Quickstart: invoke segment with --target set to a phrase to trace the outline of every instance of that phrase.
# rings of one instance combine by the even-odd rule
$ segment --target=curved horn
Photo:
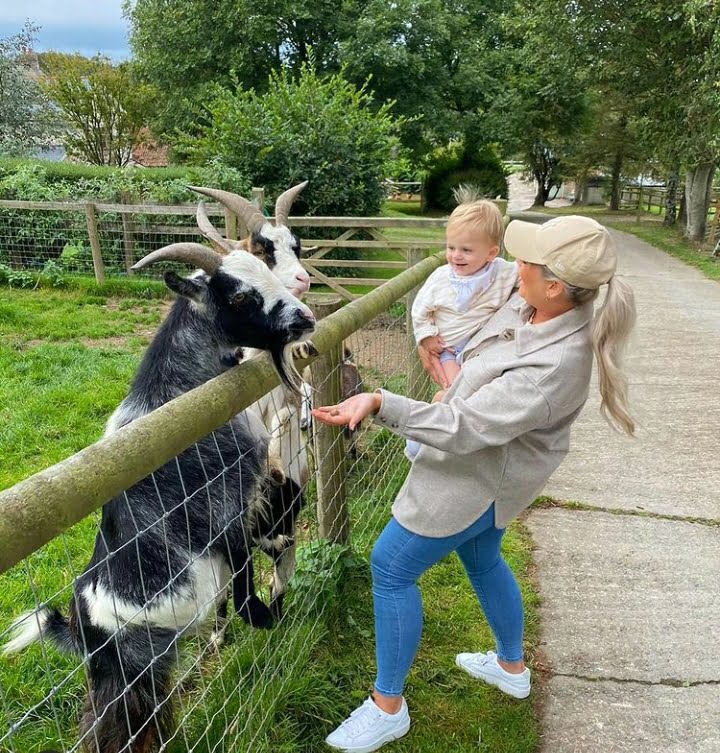
[[[161,248],[145,256],[132,267],[133,270],[140,269],[151,264],[163,261],[176,261],[190,264],[201,269],[211,276],[215,274],[223,262],[223,257],[215,251],[197,243],[185,242],[172,244]]]
[[[275,225],[287,225],[290,209],[297,196],[307,185],[307,180],[285,191],[277,198],[275,208]]]
[[[198,205],[196,216],[196,220],[199,228],[203,236],[210,241],[216,251],[222,254],[228,253],[232,250],[228,245],[226,240],[214,226],[207,215],[204,202],[200,201]]]
[[[188,186],[189,189],[214,199],[229,209],[241,218],[247,226],[250,234],[259,230],[267,220],[253,203],[241,196],[227,191],[205,187],[192,186]]]

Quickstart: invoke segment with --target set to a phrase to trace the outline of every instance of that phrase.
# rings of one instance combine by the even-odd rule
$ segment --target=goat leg
[[[254,568],[251,554],[245,551],[240,569],[233,567],[233,575],[232,582],[234,609],[247,624],[253,627],[267,629],[271,628],[274,623],[272,615],[268,607],[260,600],[255,591],[254,576]],[[241,558],[235,557],[236,561]]]

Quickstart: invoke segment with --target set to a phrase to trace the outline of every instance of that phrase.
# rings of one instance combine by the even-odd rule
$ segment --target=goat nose
[[[314,323],[316,321],[316,317],[315,316],[310,309],[299,309],[299,313],[305,318]]]
[[[295,275],[295,280],[303,285],[308,285],[310,281],[310,275],[306,272],[302,272]]]

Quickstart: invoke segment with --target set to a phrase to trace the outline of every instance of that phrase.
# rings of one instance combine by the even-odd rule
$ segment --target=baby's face
[[[493,245],[490,241],[476,231],[461,228],[448,229],[446,239],[446,258],[454,273],[459,276],[467,276],[476,273],[497,256],[499,250],[497,245]]]

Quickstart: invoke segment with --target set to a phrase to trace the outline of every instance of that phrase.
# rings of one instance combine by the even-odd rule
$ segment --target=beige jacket
[[[399,523],[414,533],[431,537],[444,537],[460,532],[476,521],[495,502],[495,527],[503,528],[534,500],[569,450],[570,427],[588,397],[592,363],[590,329],[593,307],[588,303],[540,325],[525,325],[532,310],[516,293],[471,340],[463,351],[463,368],[441,403],[427,404],[382,390],[382,405],[374,421],[399,435],[423,444],[395,501],[392,513]]]
[[[416,296],[412,308],[412,317],[414,333],[417,343],[429,336],[440,334],[448,346],[456,346],[464,342],[475,333],[506,303],[517,283],[517,263],[497,258],[493,262],[493,277],[486,289],[475,294],[469,307],[464,311],[457,305],[456,296],[450,278],[450,268],[444,264],[430,275]]]

